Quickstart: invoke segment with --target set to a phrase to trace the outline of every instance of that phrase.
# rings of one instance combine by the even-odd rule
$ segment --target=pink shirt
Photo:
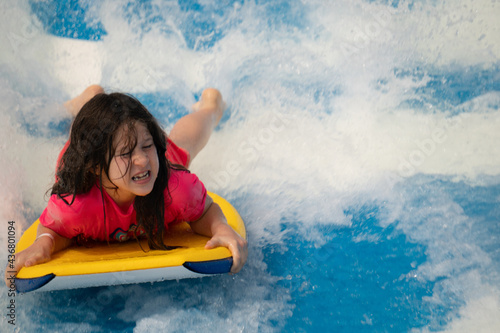
[[[40,223],[66,238],[72,238],[80,235],[84,237],[105,242],[107,233],[110,240],[125,241],[132,237],[137,227],[136,214],[133,204],[124,211],[114,201],[107,193],[103,191],[106,216],[106,223],[104,223],[104,216],[103,201],[100,190],[96,184],[88,193],[77,195],[72,205],[68,205],[54,194],[50,198],[47,206],[40,217]],[[170,197],[166,189],[164,194],[166,202],[165,207],[165,225],[168,229],[168,224],[183,221],[194,221],[200,218],[203,212],[207,193],[203,184],[197,176],[187,171],[171,169],[168,185]],[[187,166],[189,162],[189,156],[188,152],[178,147],[168,139],[167,151],[166,155],[170,162]],[[66,201],[71,202],[72,196],[67,196]],[[137,234],[141,235],[145,231],[139,230]],[[63,150],[67,148],[67,143]]]

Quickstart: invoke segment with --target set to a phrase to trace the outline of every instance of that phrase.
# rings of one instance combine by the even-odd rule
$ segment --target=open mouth
[[[136,181],[140,181],[146,179],[150,176],[150,171],[146,171],[146,172],[139,174],[133,177],[132,176],[132,180]]]

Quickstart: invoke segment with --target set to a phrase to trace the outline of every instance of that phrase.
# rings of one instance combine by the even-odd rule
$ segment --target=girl
[[[169,250],[163,242],[163,232],[171,222],[188,221],[194,232],[211,237],[204,248],[209,249],[224,245],[231,251],[233,258],[232,274],[238,272],[245,263],[247,256],[247,243],[228,225],[220,208],[207,194],[204,186],[196,176],[187,170],[190,162],[206,144],[211,133],[221,118],[225,105],[219,92],[214,89],[204,89],[200,101],[193,106],[194,112],[180,119],[174,126],[168,139],[156,120],[142,104],[131,96],[118,93],[104,94],[102,88],[94,85],[89,87],[79,96],[65,104],[69,112],[76,115],[71,129],[70,138],[60,154],[56,178],[48,204],[41,216],[36,240],[30,247],[16,254],[14,271],[18,272],[23,266],[27,267],[49,261],[52,254],[69,246],[74,242],[83,243],[90,240],[105,241],[116,240],[121,241],[145,235],[151,248]]]

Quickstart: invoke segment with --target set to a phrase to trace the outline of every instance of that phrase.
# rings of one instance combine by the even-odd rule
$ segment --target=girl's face
[[[157,151],[152,137],[144,124],[140,122],[136,122],[134,126],[137,136],[137,143],[134,149],[130,152],[126,146],[128,133],[127,127],[123,126],[119,129],[113,143],[115,148],[115,155],[110,162],[109,175],[103,174],[103,185],[106,191],[120,207],[126,208],[132,204],[136,196],[144,196],[150,193],[152,190],[158,174],[159,166]]]

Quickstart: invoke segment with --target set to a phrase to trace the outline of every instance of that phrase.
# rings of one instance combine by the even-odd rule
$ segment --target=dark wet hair
[[[167,140],[164,132],[152,114],[134,97],[120,93],[98,94],[84,105],[74,120],[70,135],[70,143],[62,157],[56,173],[56,181],[52,188],[52,193],[65,201],[68,205],[72,204],[76,195],[89,192],[97,183],[100,189],[103,202],[104,221],[106,222],[102,177],[103,172],[109,177],[109,168],[116,149],[113,145],[114,139],[121,127],[125,125],[127,136],[124,148],[127,152],[133,151],[137,143],[135,124],[139,122],[145,125],[152,137],[158,154],[159,168],[158,175],[152,190],[147,196],[136,196],[134,203],[138,225],[144,228],[150,248],[159,249],[171,249],[163,243],[165,202],[171,198],[164,198],[164,192],[168,193],[168,181],[170,174],[170,165],[165,156]],[[106,229],[107,240],[109,235]]]

